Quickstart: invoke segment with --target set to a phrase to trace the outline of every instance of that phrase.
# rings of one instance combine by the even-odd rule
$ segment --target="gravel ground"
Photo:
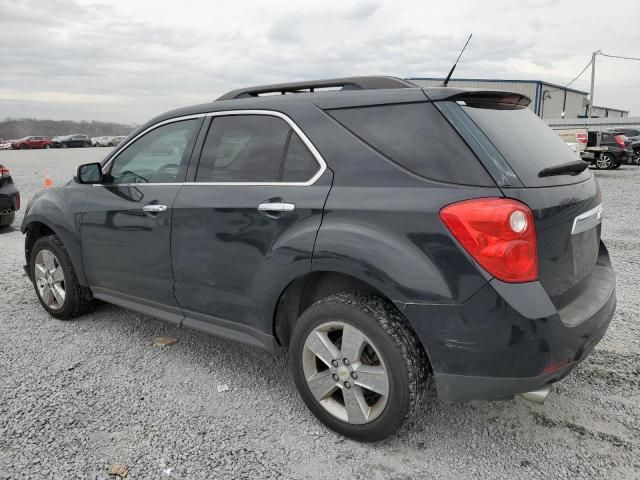
[[[597,172],[605,199],[606,216],[604,234],[617,271],[618,309],[609,331],[591,356],[555,388],[544,407],[518,400],[503,402],[441,403],[432,394],[413,421],[391,439],[371,446],[346,440],[323,427],[306,409],[289,377],[285,354],[273,356],[256,349],[182,329],[125,309],[106,305],[89,315],[70,322],[54,321],[39,305],[31,285],[23,272],[23,238],[17,227],[0,233],[0,291],[5,292],[0,307],[0,478],[109,478],[107,471],[113,462],[128,465],[130,478],[297,478],[350,477],[355,479],[410,478],[640,478],[640,368],[639,341],[640,297],[640,212],[637,206],[640,168],[625,166],[615,171]],[[107,149],[0,152],[0,161],[11,169],[25,203],[41,185],[47,170],[57,186],[69,179],[78,163],[101,159]],[[179,342],[167,347],[154,347],[153,339],[163,336],[175,336]],[[218,393],[217,384],[227,384],[230,390]]]

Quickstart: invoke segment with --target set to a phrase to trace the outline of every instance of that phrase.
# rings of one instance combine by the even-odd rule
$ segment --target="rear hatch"
[[[500,170],[512,171],[495,178],[505,196],[516,199],[526,204],[533,212],[537,235],[539,270],[539,280],[558,309],[563,308],[588,288],[599,254],[600,242],[601,194],[594,176],[566,145],[564,141],[530,110],[522,99],[514,102],[499,99],[478,101],[462,96],[453,100],[435,103],[472,148],[489,171],[496,171],[488,164],[501,164]]]

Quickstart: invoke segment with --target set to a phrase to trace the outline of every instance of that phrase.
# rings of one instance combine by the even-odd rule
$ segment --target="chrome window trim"
[[[102,168],[103,174],[105,174],[109,166],[117,157],[121,153],[129,147],[135,141],[149,132],[157,128],[167,124],[204,117],[211,117],[241,115],[260,115],[277,117],[285,121],[301,139],[305,145],[311,152],[320,168],[308,181],[304,182],[194,182],[160,183],[128,183],[94,184],[94,186],[110,186],[115,187],[151,185],[157,186],[159,185],[178,186],[187,185],[220,186],[230,185],[241,186],[311,186],[323,175],[327,168],[327,166],[321,154],[298,125],[289,117],[281,112],[270,110],[238,110],[220,111],[196,114],[176,117],[159,122],[149,127],[130,140],[112,157],[108,160]]]

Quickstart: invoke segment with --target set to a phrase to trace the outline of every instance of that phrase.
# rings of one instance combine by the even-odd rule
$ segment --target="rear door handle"
[[[258,205],[258,211],[263,212],[290,212],[295,210],[295,204],[291,203],[277,202],[265,202],[267,203],[262,203]]]
[[[149,213],[157,213],[164,212],[168,209],[166,205],[152,204],[148,204],[150,205],[146,205],[142,208],[144,212]]]

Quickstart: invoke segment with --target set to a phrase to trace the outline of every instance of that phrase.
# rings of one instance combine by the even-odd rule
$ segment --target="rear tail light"
[[[455,238],[463,247],[486,271],[499,280],[514,283],[534,281],[538,279],[538,264],[536,235],[532,211],[524,204],[513,199],[495,198],[480,198],[452,204],[445,207],[440,211],[440,218]]]
[[[0,167],[0,178],[5,178],[10,176],[10,172],[8,168],[1,166]]]
[[[615,141],[620,147],[620,148],[625,149],[625,137],[622,135],[615,135],[614,137]]]
[[[587,144],[588,140],[588,134],[584,132],[579,132],[575,134],[575,137],[578,143],[583,144]]]

